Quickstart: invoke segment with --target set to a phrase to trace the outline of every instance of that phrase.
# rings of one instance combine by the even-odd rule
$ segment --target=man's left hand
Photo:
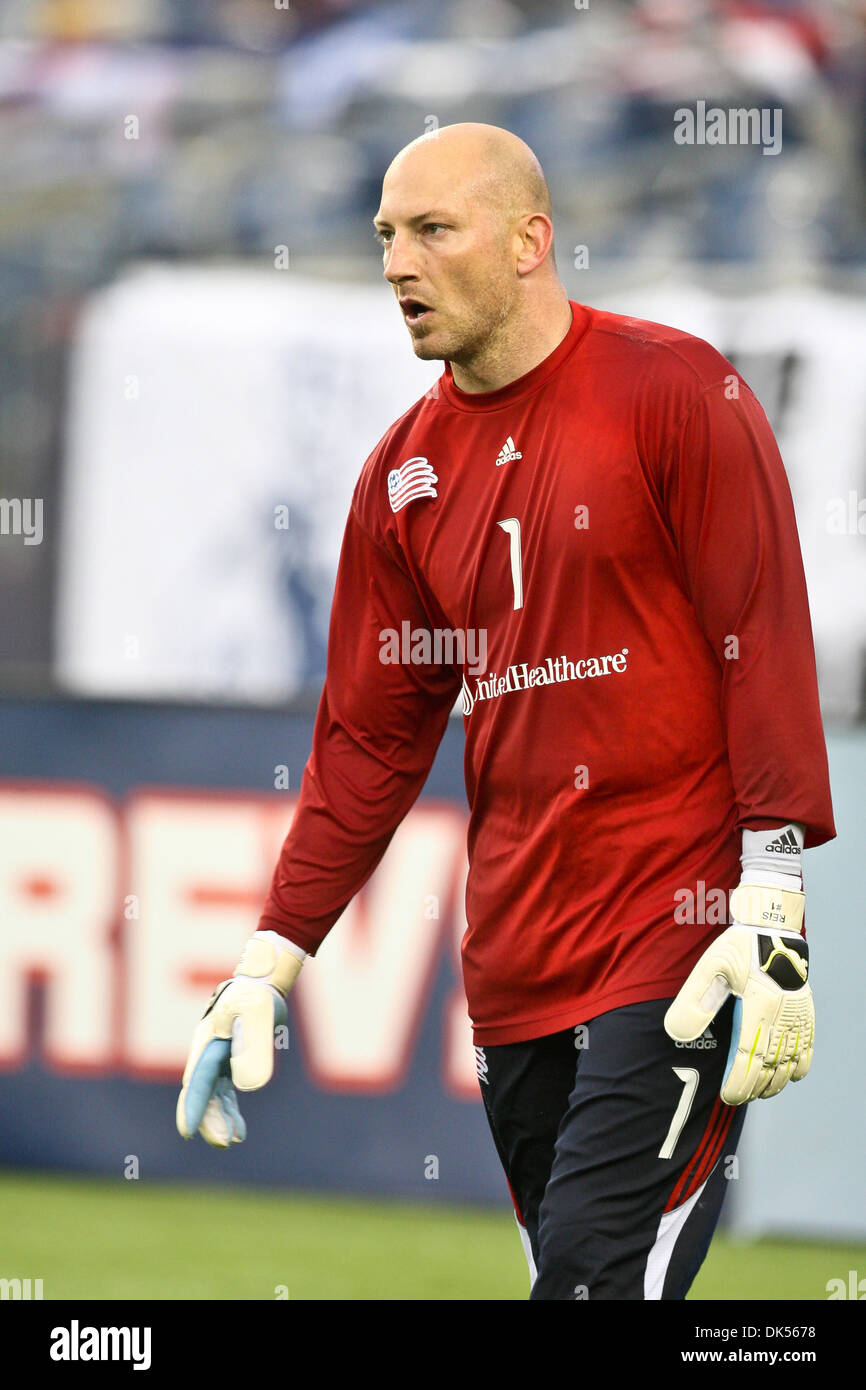
[[[808,946],[800,932],[803,916],[804,893],[742,883],[731,893],[731,925],[711,944],[698,961],[665,1015],[665,1030],[678,1043],[697,1039],[732,993],[736,996],[730,1051],[720,1093],[723,1102],[733,1106],[777,1094],[789,1080],[801,1080],[808,1072],[812,1057],[814,1030],[814,1005],[808,978]]]

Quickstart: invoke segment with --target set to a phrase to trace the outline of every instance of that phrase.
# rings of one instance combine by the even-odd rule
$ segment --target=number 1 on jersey
[[[523,589],[520,526],[519,519],[512,517],[497,523],[509,536],[511,570],[514,593],[513,609],[517,610],[523,607]]]

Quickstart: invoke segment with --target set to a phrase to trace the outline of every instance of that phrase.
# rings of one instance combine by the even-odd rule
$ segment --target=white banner
[[[431,386],[442,366],[416,360],[387,287],[301,280],[289,271],[140,267],[93,298],[81,324],[73,367],[59,574],[58,675],[67,687],[83,694],[277,702],[321,683],[334,574],[351,491],[365,458],[386,428]],[[696,286],[668,284],[629,291],[598,306],[680,327],[707,339],[728,356],[759,396],[776,431],[794,494],[811,600],[825,713],[839,719],[855,718],[862,705],[866,632],[866,305],[802,287],[755,297],[724,298]]]

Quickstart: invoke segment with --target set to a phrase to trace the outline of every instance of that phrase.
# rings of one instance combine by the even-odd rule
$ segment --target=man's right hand
[[[290,951],[256,935],[249,940],[231,979],[219,983],[195,1032],[176,1108],[176,1124],[181,1137],[190,1138],[198,1131],[210,1146],[225,1148],[246,1138],[246,1125],[239,1111],[234,1087],[244,1092],[259,1089],[269,1081],[273,1072],[274,1030],[287,1021],[286,998],[304,962]]]

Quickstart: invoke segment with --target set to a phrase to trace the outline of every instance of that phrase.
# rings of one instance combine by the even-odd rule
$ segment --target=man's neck
[[[572,323],[572,311],[565,289],[559,285],[559,292],[547,297],[543,303],[535,306],[531,314],[521,315],[518,321],[507,324],[501,335],[469,362],[450,362],[454,383],[462,391],[473,394],[498,390],[525,375],[551,355],[568,334]]]

